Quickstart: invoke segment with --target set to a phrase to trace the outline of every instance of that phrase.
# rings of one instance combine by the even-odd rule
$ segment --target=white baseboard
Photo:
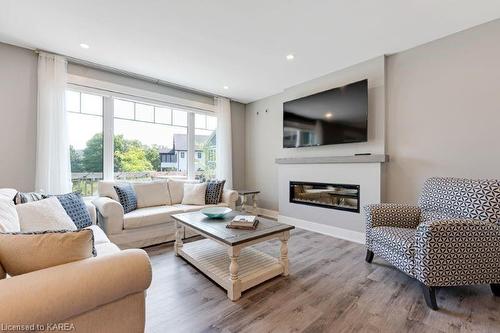
[[[346,240],[354,242],[361,244],[365,244],[365,233],[341,228],[322,224],[304,220],[282,215],[278,215],[278,221],[284,223],[292,225],[297,227],[303,229],[323,234],[337,238]]]

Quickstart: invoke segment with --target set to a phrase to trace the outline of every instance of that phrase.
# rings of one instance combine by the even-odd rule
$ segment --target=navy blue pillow
[[[57,198],[78,229],[81,229],[92,225],[92,220],[89,212],[80,194],[75,192],[61,195],[56,195]]]
[[[225,181],[225,180],[220,181],[214,180],[207,182],[207,186],[205,198],[205,204],[217,204],[221,202],[222,201],[222,197]]]
[[[137,201],[136,194],[131,184],[127,183],[116,185],[115,184],[114,188],[118,196],[120,204],[123,206],[124,212],[125,213],[127,213],[137,209]]]

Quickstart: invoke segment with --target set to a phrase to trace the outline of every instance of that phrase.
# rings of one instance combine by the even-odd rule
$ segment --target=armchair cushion
[[[415,255],[416,269],[416,278],[427,285],[432,286],[466,285],[488,283],[500,283],[500,227],[493,223],[470,219],[449,219],[424,222],[419,225],[416,232],[416,251]]]

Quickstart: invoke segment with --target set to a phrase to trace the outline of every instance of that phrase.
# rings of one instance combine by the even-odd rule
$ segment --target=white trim
[[[295,226],[299,228],[323,234],[337,238],[346,240],[361,244],[365,244],[365,233],[331,226],[295,218],[290,217],[282,215],[278,215],[278,222],[284,223]]]
[[[103,99],[103,180],[114,180],[114,102],[112,96],[104,96]]]
[[[188,119],[187,128],[187,139],[188,151],[187,151],[188,179],[195,179],[195,148],[196,150],[195,143],[195,114],[191,112],[187,114]]]
[[[109,82],[89,78],[72,74],[68,74],[68,84],[85,88],[91,90],[97,90],[101,91],[100,94],[106,93],[106,92],[115,97],[127,98],[131,98],[135,100],[141,100],[151,103],[159,103],[164,104],[167,106],[185,109],[191,109],[202,110],[208,112],[215,112],[215,106],[212,104],[208,104],[189,100],[146,90],[126,86]]]

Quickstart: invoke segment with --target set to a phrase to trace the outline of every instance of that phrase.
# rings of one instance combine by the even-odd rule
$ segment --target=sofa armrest
[[[416,232],[415,252],[416,278],[427,286],[445,286],[479,284],[500,283],[500,226],[490,222],[471,219],[448,219],[424,222],[419,225]]]
[[[123,232],[123,227],[124,211],[122,205],[118,202],[110,198],[106,197],[99,197],[92,201],[96,208],[99,216],[98,221],[100,225],[104,230],[106,234],[114,234]]]
[[[239,197],[238,194],[238,192],[234,190],[230,190],[224,189],[223,192],[222,198],[222,202],[228,204],[228,205],[231,209],[235,209],[236,203]]]
[[[101,306],[115,301],[132,294],[144,291],[150,286],[152,276],[151,267],[148,255],[142,250],[125,250],[114,254],[82,260],[0,280],[0,323],[17,324],[35,324],[58,323]]]
[[[383,226],[409,228],[416,228],[420,221],[421,212],[420,207],[401,204],[384,203],[380,204],[372,204],[364,207],[366,216],[366,225],[368,231],[371,227]]]

